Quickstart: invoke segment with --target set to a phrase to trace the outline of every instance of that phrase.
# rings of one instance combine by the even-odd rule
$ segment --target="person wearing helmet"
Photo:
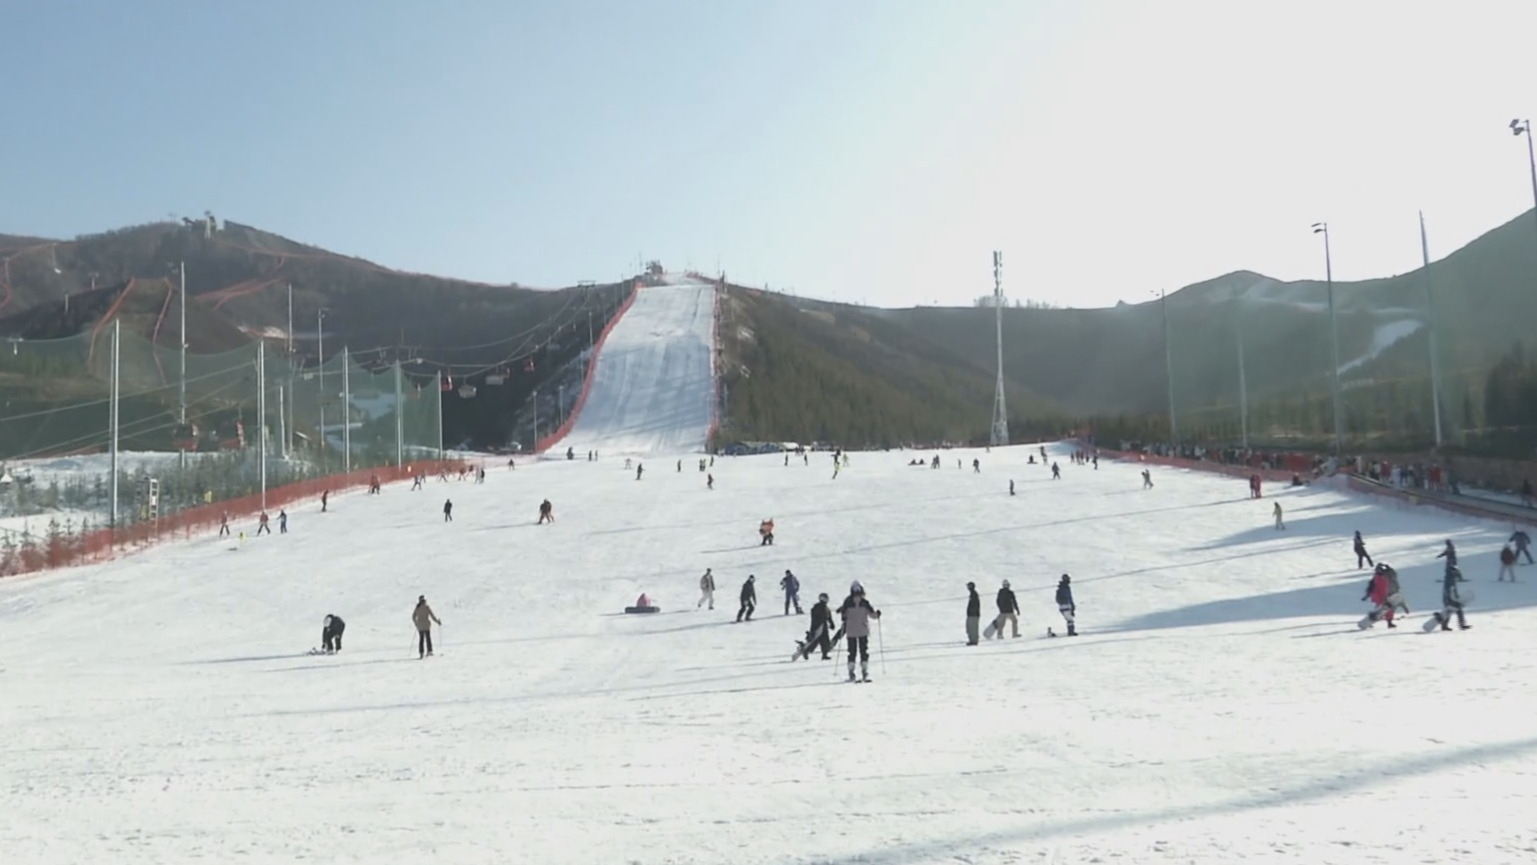
[[[998,593],[996,602],[998,610],[998,615],[988,629],[986,635],[989,639],[1002,638],[1005,624],[1012,624],[1012,637],[1019,638],[1018,621],[1018,615],[1020,611],[1017,599],[1010,586],[1010,582],[1005,578]]]
[[[736,622],[749,621],[756,605],[755,576],[751,574],[743,584],[740,593],[740,599],[741,605],[736,618]]]
[[[966,587],[969,593],[966,610],[966,623],[967,645],[975,646],[979,644],[980,618],[980,598],[974,582],[967,582]]]
[[[833,646],[833,617],[829,606],[829,597],[826,592],[819,594],[817,601],[810,609],[810,626],[804,640],[800,645],[797,656],[808,660],[813,649],[820,648],[823,660],[830,659]]]
[[[798,593],[800,585],[798,580],[789,569],[786,569],[783,577],[779,583],[785,594],[784,615],[789,615],[792,604],[797,615],[803,614],[799,600]]]
[[[861,584],[856,580],[851,586],[850,594],[837,611],[843,620],[843,626],[848,639],[848,682],[855,682],[855,662],[857,656],[861,666],[861,681],[870,682],[868,671],[868,641],[870,626],[868,621],[872,618],[877,619],[881,618],[881,612],[873,607],[867,599]]]
[[[1070,584],[1070,578],[1069,574],[1062,574],[1056,590],[1055,599],[1060,611],[1066,622],[1068,636],[1077,636],[1075,624],[1076,608]]]

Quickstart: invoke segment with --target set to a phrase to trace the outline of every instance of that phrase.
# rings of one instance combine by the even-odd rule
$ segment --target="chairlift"
[[[505,377],[501,372],[488,374],[485,379],[485,384],[489,386],[496,386],[503,385],[505,381]]]
[[[172,430],[172,441],[173,449],[180,451],[197,451],[201,431],[195,423],[175,424]]]
[[[475,386],[467,384],[465,384],[458,389],[459,396],[462,398],[472,398],[476,396],[477,390]]]
[[[523,366],[523,371],[526,373],[531,373],[535,372],[535,365],[533,357],[531,356],[525,360]]]
[[[441,383],[441,390],[444,392],[451,392],[454,388],[452,377],[448,375],[443,375]]]

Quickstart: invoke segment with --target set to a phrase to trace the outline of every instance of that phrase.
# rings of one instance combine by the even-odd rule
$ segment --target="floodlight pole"
[[[343,423],[344,471],[350,473],[351,467],[350,434],[350,358],[348,348],[344,345],[342,374],[343,380]]]
[[[1424,284],[1430,361],[1432,405],[1433,411],[1435,444],[1438,449],[1443,445],[1443,432],[1441,410],[1440,381],[1436,331],[1435,310],[1433,298],[1433,283],[1425,222],[1423,212],[1419,213],[1424,279]]]
[[[1313,233],[1323,235],[1326,267],[1326,283],[1331,343],[1332,407],[1334,434],[1333,448],[1336,458],[1342,458],[1343,426],[1342,422],[1340,384],[1340,368],[1337,319],[1334,286],[1332,275],[1332,260],[1329,231],[1327,223],[1321,222],[1313,224]]]
[[[184,426],[187,422],[186,357],[188,342],[186,331],[186,297],[185,260],[178,263],[179,281],[179,340],[180,344],[179,357],[179,404],[178,423]]]
[[[1009,437],[1005,393],[1001,320],[1004,300],[1001,284],[1001,251],[993,251],[993,271],[995,283],[994,297],[996,341],[997,371],[990,443],[995,446],[1006,446],[1009,442]]]
[[[109,426],[109,460],[110,482],[109,526],[114,530],[118,527],[119,507],[119,440],[120,428],[119,413],[120,391],[120,319],[114,319],[111,340],[111,363]]]
[[[326,393],[324,378],[324,330],[323,323],[327,310],[323,306],[317,313],[318,359],[319,374],[318,401],[319,425],[319,453],[323,453],[327,448],[324,407]]]
[[[1248,399],[1246,380],[1246,364],[1243,334],[1242,309],[1242,300],[1239,299],[1235,317],[1235,327],[1238,363],[1238,375],[1241,423],[1241,445],[1246,451],[1249,447],[1249,422]]]
[[[264,512],[266,508],[267,478],[267,439],[266,406],[265,353],[265,340],[258,340],[256,365],[257,369],[258,454],[259,464],[260,498],[260,507]]]
[[[1525,135],[1528,150],[1529,166],[1534,204],[1534,221],[1537,221],[1537,152],[1534,148],[1533,137],[1530,118],[1525,120],[1511,120],[1510,127],[1514,135],[1518,136]]]
[[[1170,323],[1167,307],[1167,296],[1165,291],[1160,290],[1160,298],[1163,322],[1167,391],[1171,444],[1178,446],[1179,438],[1175,403],[1172,367],[1172,346],[1170,336]]]

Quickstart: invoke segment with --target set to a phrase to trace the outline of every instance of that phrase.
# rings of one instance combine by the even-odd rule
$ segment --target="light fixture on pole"
[[[1327,299],[1329,318],[1331,350],[1332,396],[1332,407],[1334,434],[1334,452],[1336,457],[1342,457],[1342,422],[1340,393],[1338,332],[1336,308],[1332,275],[1332,259],[1328,223],[1320,222],[1312,225],[1313,233],[1323,235],[1325,256]]]
[[[1508,126],[1516,136],[1526,135],[1527,141],[1530,173],[1534,203],[1534,219],[1537,219],[1537,152],[1534,148],[1533,138],[1530,119],[1522,120],[1513,119]]]
[[[1001,284],[1001,251],[993,251],[993,270],[995,285],[994,297],[997,363],[997,373],[990,443],[994,446],[1006,446],[1009,442],[1009,437],[1004,382],[1001,321],[1003,305],[1003,294]]]

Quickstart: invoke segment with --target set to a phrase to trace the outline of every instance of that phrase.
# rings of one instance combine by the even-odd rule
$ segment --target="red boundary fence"
[[[587,365],[580,390],[571,410],[562,424],[553,432],[537,440],[534,444],[534,451],[536,455],[543,452],[566,436],[579,416],[589,394],[601,350],[612,330],[634,303],[640,289],[640,280],[632,282],[632,288],[630,294],[616,312],[605,325],[595,341],[587,360]]]
[[[81,535],[61,535],[44,538],[39,544],[20,547],[8,556],[0,557],[0,577],[110,560],[164,541],[190,538],[195,534],[216,530],[226,516],[230,519],[250,518],[262,512],[262,495],[258,493],[181,510],[154,521],[144,521],[117,529],[103,528]],[[333,494],[366,487],[376,478],[381,484],[408,479],[415,473],[434,473],[459,470],[462,461],[422,460],[400,467],[386,466],[309,479],[269,489],[266,494],[266,509],[270,511],[301,500],[313,500],[328,492]]]
[[[1258,473],[1263,480],[1273,482],[1289,482],[1294,474],[1311,475],[1311,466],[1305,469],[1270,469],[1175,457],[1161,456],[1134,451],[1130,452],[1098,448],[1099,455],[1133,462],[1217,473],[1234,477],[1247,478]],[[1091,445],[1088,450],[1096,450]]]

